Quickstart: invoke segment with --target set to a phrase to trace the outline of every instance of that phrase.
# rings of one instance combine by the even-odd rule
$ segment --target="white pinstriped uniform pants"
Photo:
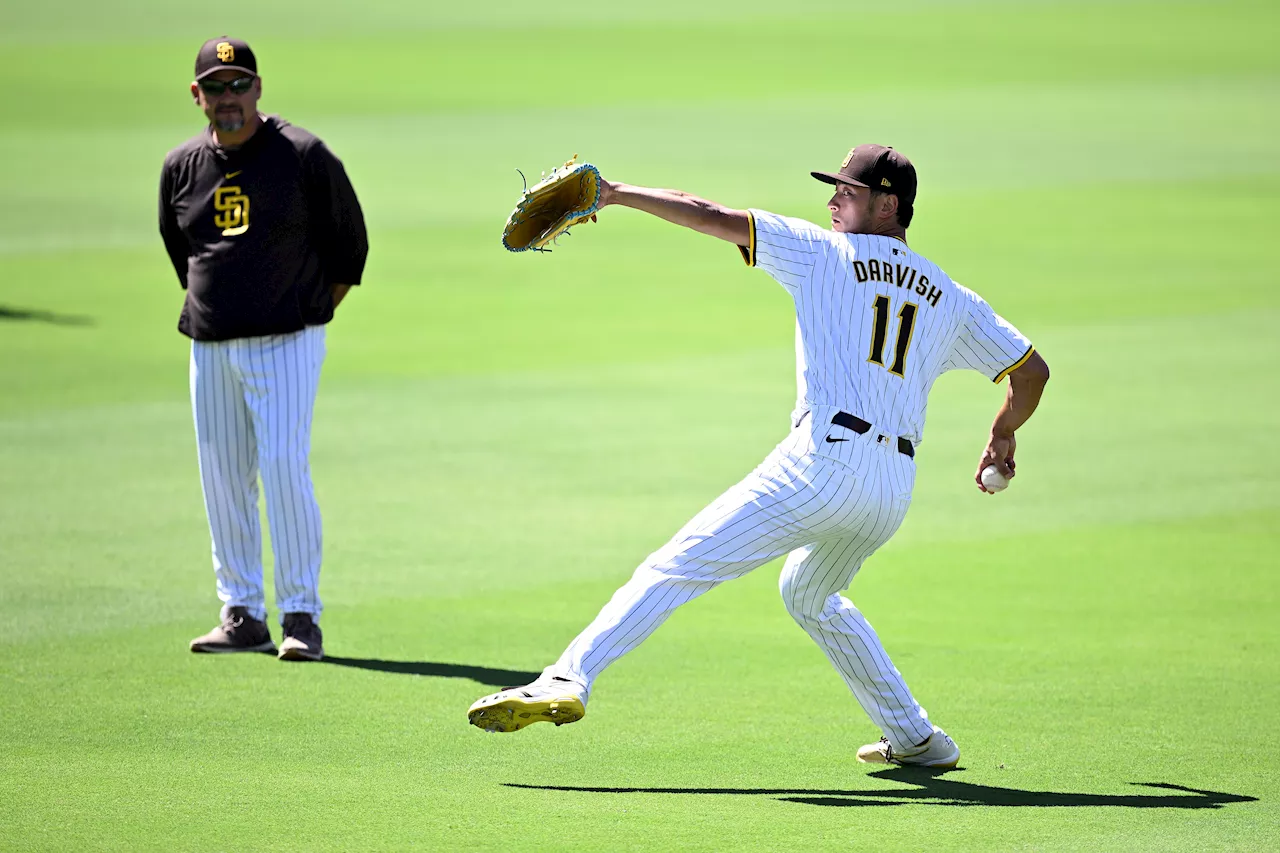
[[[278,613],[307,612],[318,618],[322,609],[317,589],[321,558],[321,518],[312,483],[309,462],[312,416],[325,349],[325,326],[312,326],[295,333],[212,342],[192,341],[190,382],[203,494],[210,528],[217,593],[225,608],[243,605],[257,619],[266,619],[257,478],[261,477],[274,556],[274,577]]]
[[[608,665],[641,643],[678,607],[718,585],[788,553],[779,583],[786,609],[822,649],[874,722],[897,748],[918,744],[931,735],[932,725],[889,658],[872,627],[853,604],[839,593],[850,583],[865,559],[892,536],[906,514],[914,481],[914,461],[896,450],[896,441],[877,442],[875,427],[865,437],[829,423],[836,410],[818,406],[752,473],[698,514],[662,548],[651,555],[547,672],[579,682],[590,692],[593,681]],[[827,443],[827,436],[847,440]]]

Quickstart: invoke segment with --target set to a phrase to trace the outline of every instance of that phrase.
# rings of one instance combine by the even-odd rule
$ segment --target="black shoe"
[[[278,657],[282,660],[291,660],[319,661],[323,658],[322,635],[320,627],[315,623],[311,614],[299,612],[285,614],[283,620],[284,639],[279,648]]]
[[[200,653],[267,652],[273,652],[277,649],[271,639],[268,627],[266,623],[251,616],[243,605],[228,608],[221,624],[205,635],[193,639],[190,643],[190,651]]]

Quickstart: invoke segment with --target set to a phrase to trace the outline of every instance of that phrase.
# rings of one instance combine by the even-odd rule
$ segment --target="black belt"
[[[848,429],[860,434],[866,434],[871,428],[871,423],[845,412],[839,411],[833,416],[831,423]],[[909,457],[914,458],[914,446],[907,438],[897,437],[897,451]],[[877,436],[877,441],[885,440],[886,436],[882,434]]]

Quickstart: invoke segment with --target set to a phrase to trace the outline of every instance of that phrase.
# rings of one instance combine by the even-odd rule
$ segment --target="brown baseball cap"
[[[198,81],[218,71],[227,69],[240,71],[257,76],[256,57],[246,41],[223,36],[206,41],[199,50],[195,63],[195,80]]]
[[[913,204],[917,189],[917,176],[914,166],[904,155],[890,147],[873,144],[864,144],[851,149],[837,172],[811,172],[812,177],[829,184],[843,183],[869,188],[873,190],[897,195],[904,206],[909,207]]]

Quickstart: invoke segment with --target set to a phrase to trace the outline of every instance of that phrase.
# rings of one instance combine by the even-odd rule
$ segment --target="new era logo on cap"
[[[881,178],[881,185],[885,187],[891,187],[892,185],[890,181],[886,178]]]

